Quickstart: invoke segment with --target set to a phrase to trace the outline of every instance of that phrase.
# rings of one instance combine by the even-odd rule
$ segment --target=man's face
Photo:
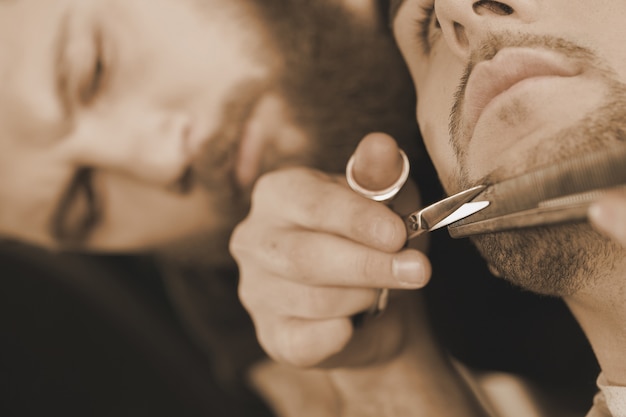
[[[265,57],[257,53],[261,39],[255,26],[238,2],[203,2],[160,0],[21,0],[0,2],[0,201],[0,233],[48,245],[85,243],[102,249],[139,247],[218,227],[220,219],[214,214],[223,195],[218,191],[232,188],[228,181],[244,168],[236,159],[247,161],[246,170],[255,164],[256,152],[235,152],[244,135],[244,126],[253,123],[255,105],[267,99],[272,75],[272,50],[264,44]],[[190,168],[202,148],[206,146],[216,166],[214,182],[217,192],[207,194]],[[243,182],[255,173],[244,173],[240,177]]]
[[[603,0],[592,3],[581,0],[530,0],[518,1],[404,0],[394,20],[394,32],[403,55],[409,66],[418,94],[417,118],[429,152],[447,191],[453,192],[472,184],[503,179],[590,150],[619,145],[626,136],[626,49],[617,41],[626,35],[622,21],[626,13],[626,3],[620,0]],[[585,226],[568,226],[478,237],[474,240],[495,271],[522,285],[541,292],[554,293],[571,293],[585,285],[582,275],[597,272],[598,265],[606,265],[625,256],[616,249]],[[580,256],[581,250],[594,256]]]
[[[174,250],[178,255],[193,258],[192,247],[204,258],[223,260],[231,227],[246,214],[252,182],[263,172],[288,164],[314,164],[328,170],[343,166],[358,139],[372,130],[382,130],[406,140],[416,133],[410,110],[414,97],[405,66],[375,14],[375,1],[360,2],[358,8],[351,0],[273,0],[255,1],[179,0],[0,0],[0,235],[54,247],[124,251],[153,248]]]

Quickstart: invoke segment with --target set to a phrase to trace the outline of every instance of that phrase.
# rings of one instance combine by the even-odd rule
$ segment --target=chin
[[[596,284],[600,280],[604,279],[615,269],[616,261],[624,258],[624,251],[620,246],[597,233],[587,224],[576,224],[535,228],[516,231],[496,233],[472,237],[472,240],[496,276],[502,277],[516,286],[544,295],[557,296],[569,296]]]

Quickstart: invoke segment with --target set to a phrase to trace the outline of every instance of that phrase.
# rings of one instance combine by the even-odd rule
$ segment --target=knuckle
[[[304,297],[301,297],[298,301],[300,308],[304,309],[308,315],[313,316],[327,316],[332,315],[332,306],[329,302],[329,298],[325,297],[319,296],[315,290],[309,287],[305,289],[307,293]]]
[[[278,243],[274,250],[273,256],[275,256],[284,276],[289,277],[298,282],[309,283],[312,281],[311,272],[307,260],[310,259],[321,259],[316,254],[311,252],[309,248],[294,239],[289,239]]]
[[[403,223],[400,218],[385,207],[378,206],[373,208],[371,217],[359,216],[364,220],[354,226],[358,227],[354,232],[360,236],[365,236],[370,242],[370,246],[388,252],[397,251],[405,244],[406,238],[406,233]]]
[[[281,229],[264,226],[259,222],[252,222],[248,218],[234,228],[229,243],[229,251],[238,264],[241,272],[241,270],[271,271],[276,274],[283,275],[291,269],[291,260],[290,245],[285,242],[290,240],[288,233]]]
[[[357,279],[365,284],[379,284],[383,281],[387,281],[387,277],[390,273],[389,261],[381,254],[375,254],[371,252],[367,252],[354,257],[355,266],[354,269],[357,273]]]
[[[292,365],[305,368],[312,367],[317,365],[329,357],[339,352],[346,346],[352,335],[352,327],[348,324],[349,320],[341,320],[336,320],[322,321],[313,323],[309,322],[306,327],[300,328],[297,331],[286,333],[284,339],[281,344],[281,351],[280,355],[282,359]]]
[[[252,201],[256,201],[270,197],[275,198],[281,195],[288,195],[295,186],[297,190],[307,177],[307,168],[296,167],[269,171],[257,179],[252,191]]]
[[[288,234],[282,233],[272,233],[266,235],[259,244],[260,251],[262,254],[261,259],[265,260],[267,268],[275,274],[282,276],[289,276],[289,275],[293,269],[293,259],[290,254]]]
[[[248,276],[244,274],[240,274],[240,278],[239,283],[237,290],[239,299],[243,307],[252,315],[255,311],[255,307],[257,304],[257,292],[254,288],[254,286],[249,284]]]
[[[307,368],[315,365],[320,361],[319,354],[322,352],[316,352],[315,345],[315,341],[307,337],[302,333],[291,333],[289,337],[284,337],[280,357],[286,362],[294,366]]]
[[[275,184],[280,177],[275,171],[271,171],[264,174],[257,179],[253,187],[251,197],[252,195],[252,201],[257,201],[263,196],[267,194],[273,194],[276,189]]]
[[[338,203],[333,206],[333,214],[337,211],[343,213],[341,222],[348,235],[357,241],[368,246],[381,250],[388,251],[395,251],[400,249],[404,245],[406,238],[406,234],[404,223],[400,217],[384,205],[378,202],[368,200],[354,194],[350,194],[351,198],[337,198]]]
[[[246,251],[246,247],[247,247],[250,241],[248,230],[249,229],[248,225],[247,220],[245,220],[234,227],[229,240],[229,251],[235,260],[239,261]]]
[[[284,362],[279,348],[275,345],[274,340],[270,337],[270,333],[265,328],[261,326],[255,321],[255,326],[257,339],[262,349],[267,353],[269,357],[278,362]]]
[[[335,303],[332,302],[332,297],[327,288],[319,288],[306,285],[300,285],[298,292],[294,297],[291,297],[290,304],[294,310],[297,309],[302,316],[309,317],[333,316]]]

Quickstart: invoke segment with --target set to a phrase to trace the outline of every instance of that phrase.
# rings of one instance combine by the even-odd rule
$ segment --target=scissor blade
[[[480,234],[497,232],[507,230],[538,226],[543,226],[569,222],[578,222],[586,220],[589,205],[598,198],[609,193],[626,192],[626,184],[615,187],[576,194],[543,201],[536,209],[531,209],[470,223],[449,229],[451,237],[457,238]]]
[[[477,199],[492,201],[487,209],[452,224],[448,227],[451,237],[465,237],[473,234],[488,233],[513,228],[535,226],[536,219],[544,219],[545,224],[555,223],[557,210],[536,210],[552,200],[559,201],[560,197],[569,196],[626,184],[626,147],[622,143],[599,152],[586,154],[532,171],[489,186]],[[542,213],[531,223],[528,216],[533,213]],[[466,228],[462,226],[485,221],[479,226]],[[524,215],[512,215],[524,211]],[[566,212],[560,211],[559,216]],[[500,219],[506,216],[506,220]]]
[[[422,233],[432,230],[433,227],[459,209],[464,204],[470,201],[483,191],[485,187],[483,184],[463,191],[446,198],[413,213],[405,217],[405,223],[407,228],[408,240]]]
[[[487,207],[491,203],[488,201],[481,201],[477,202],[470,202],[464,204],[451,214],[429,229],[433,231],[446,226],[450,224],[460,220],[473,214]]]

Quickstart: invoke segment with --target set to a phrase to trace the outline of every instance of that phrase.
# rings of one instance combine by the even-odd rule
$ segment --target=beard
[[[516,285],[542,294],[563,296],[573,294],[604,278],[615,269],[616,261],[626,256],[624,249],[618,244],[595,231],[588,223],[533,228],[476,236],[471,239],[496,274],[506,278]],[[616,146],[623,146],[626,138],[626,85],[614,91],[613,98],[596,111],[575,125],[544,141],[546,147],[539,147],[521,158],[535,167],[566,158]],[[492,173],[490,181],[497,181],[502,175]]]
[[[211,198],[210,214],[219,218],[220,228],[189,236],[166,247],[159,254],[176,263],[213,265],[234,264],[228,252],[228,241],[232,230],[245,216],[249,209],[250,190],[238,188],[233,169],[239,141],[244,131],[246,122],[261,97],[268,92],[276,93],[286,101],[289,112],[286,117],[307,134],[308,153],[287,160],[279,155],[263,156],[262,172],[268,172],[288,163],[311,166],[329,172],[342,172],[351,154],[362,137],[373,130],[391,133],[411,157],[416,157],[415,143],[419,133],[413,114],[415,97],[410,76],[383,17],[376,25],[358,20],[332,0],[266,0],[250,3],[251,10],[259,17],[268,51],[278,51],[279,62],[271,65],[279,70],[269,80],[244,83],[231,92],[232,100],[224,106],[220,126],[206,144],[193,166],[197,180]]]
[[[568,296],[594,285],[614,272],[618,262],[622,262],[626,255],[624,248],[597,232],[587,223],[579,223],[540,227],[475,236],[471,239],[496,275],[501,276],[518,286],[541,294],[561,296]],[[489,174],[487,181],[493,183],[524,171],[586,153],[624,145],[626,138],[626,86],[616,81],[617,77],[606,70],[602,70],[608,93],[604,104],[584,117],[577,123],[542,141],[540,145],[519,156],[517,160],[525,162],[523,166],[506,167]],[[460,166],[458,185],[465,188],[470,184],[468,163],[462,151],[457,149]],[[456,144],[461,143],[461,130],[456,123],[461,118],[456,114],[451,125],[458,136],[453,140]],[[462,107],[457,97],[456,111]]]
[[[285,70],[277,80],[280,93],[290,105],[292,120],[306,132],[311,143],[311,164],[317,168],[331,172],[343,172],[348,159],[363,136],[373,131],[389,132],[411,156],[417,156],[416,143],[419,136],[414,113],[416,99],[411,77],[389,29],[383,1],[380,6],[379,20],[372,23],[352,15],[337,0],[266,0],[254,3],[269,30],[269,35],[283,55]]]

